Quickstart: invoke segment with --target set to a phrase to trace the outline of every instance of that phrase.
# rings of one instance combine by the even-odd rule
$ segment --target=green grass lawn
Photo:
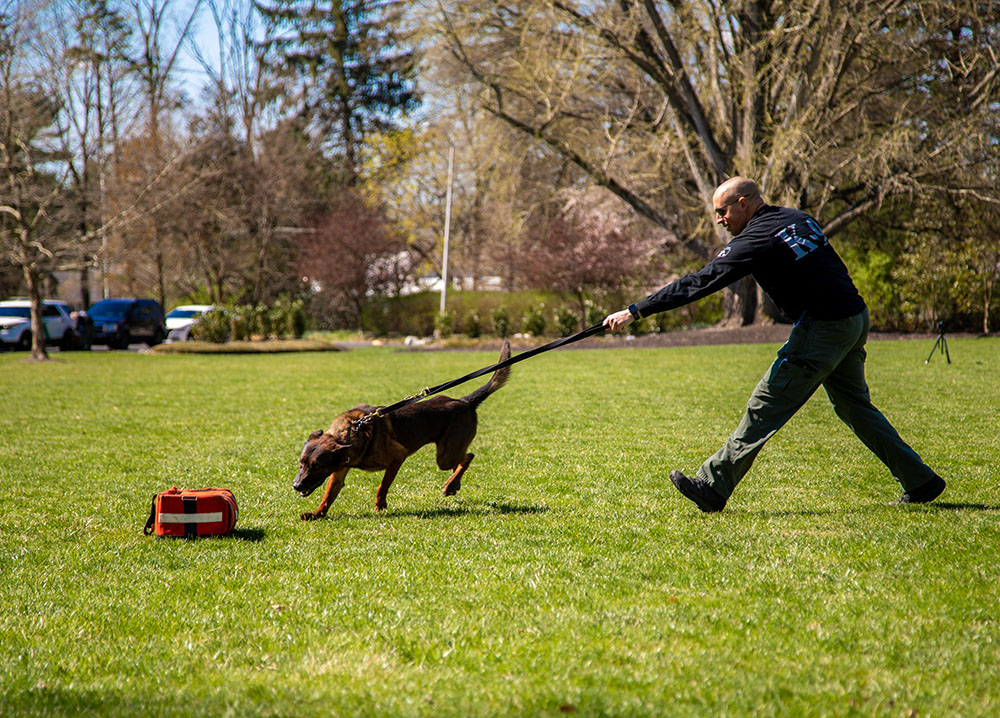
[[[493,352],[405,353],[373,348],[340,353],[245,356],[168,356],[109,353],[55,354],[56,361],[31,365],[18,353],[0,357],[0,715],[421,716],[551,715],[668,716],[992,716],[1000,715],[1000,496],[997,489],[1000,340],[953,338],[950,367],[938,356],[925,366],[930,341],[870,342],[869,375],[874,401],[950,486],[936,504],[922,507],[887,506],[901,488],[837,419],[822,391],[771,441],[722,514],[704,515],[676,493],[666,476],[673,467],[691,472],[726,439],[778,345],[552,352],[514,366],[510,383],[481,406],[475,460],[457,497],[440,496],[444,480],[426,447],[404,465],[382,514],[372,512],[378,476],[354,471],[325,521],[301,522],[298,513],[315,508],[320,493],[303,500],[290,487],[305,436],[357,402],[386,403],[493,362]],[[157,539],[141,535],[153,493],[171,487],[229,486],[241,505],[235,536],[194,541]]]

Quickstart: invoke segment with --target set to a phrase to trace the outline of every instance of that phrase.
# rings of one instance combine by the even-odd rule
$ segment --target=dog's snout
[[[303,496],[308,496],[315,487],[308,486],[305,482],[308,477],[301,472],[294,478],[292,489],[296,492]]]
[[[321,472],[316,471],[317,467],[311,462],[302,460],[300,464],[292,485],[293,490],[303,496],[307,496],[312,493],[325,477]]]

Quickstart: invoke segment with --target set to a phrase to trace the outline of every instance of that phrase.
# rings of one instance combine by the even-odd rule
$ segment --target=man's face
[[[713,203],[716,223],[724,226],[730,234],[736,235],[743,230],[750,218],[750,208],[748,199],[742,195],[725,194],[714,196]]]

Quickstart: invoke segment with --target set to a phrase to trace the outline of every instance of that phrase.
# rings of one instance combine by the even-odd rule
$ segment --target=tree
[[[939,320],[945,322],[950,330],[978,330],[985,334],[990,333],[990,321],[996,287],[1000,278],[1000,246],[995,235],[996,222],[1000,215],[997,207],[963,198],[953,203],[935,206],[932,212],[920,207],[914,213],[914,219],[902,233],[903,247],[890,266],[889,279],[901,295],[900,304],[905,312],[901,318],[902,328],[916,330],[933,330]]]
[[[995,113],[997,28],[995,3],[837,0],[679,3],[649,0],[586,2],[527,0],[499,4],[482,0],[435,3],[437,39],[482,89],[482,105],[513,127],[538,138],[649,219],[672,232],[680,246],[706,260],[726,238],[711,223],[712,190],[724,177],[740,174],[757,178],[768,200],[802,206],[819,217],[830,237],[894,196],[926,197],[972,189],[948,171],[985,156],[990,145],[980,128]],[[729,321],[750,322],[756,314],[756,294],[746,282],[727,296]]]
[[[268,109],[273,98],[265,67],[258,60],[259,50],[256,37],[273,35],[274,26],[260,26],[260,16],[248,4],[234,0],[208,0],[207,6],[219,35],[218,60],[213,63],[199,51],[202,65],[210,79],[210,107],[198,124],[211,127],[216,140],[239,150],[233,161],[243,165],[239,170],[240,206],[231,208],[244,226],[245,250],[255,261],[243,271],[251,288],[248,299],[253,304],[272,301],[279,293],[291,291],[294,280],[294,229],[303,226],[306,217],[315,213],[322,202],[321,187],[323,175],[328,169],[317,148],[302,130],[300,121],[275,117]]]
[[[358,176],[359,146],[367,134],[392,128],[396,118],[413,110],[418,102],[415,84],[415,64],[413,51],[404,47],[398,25],[403,4],[397,0],[331,0],[324,2],[309,0],[276,0],[254,3],[262,16],[277,29],[264,43],[265,59],[281,89],[280,94],[340,161],[339,182],[349,186],[356,184]]]
[[[165,174],[179,152],[179,144],[175,145],[176,151],[168,153],[164,144],[164,130],[162,122],[167,111],[179,105],[180,99],[173,85],[173,77],[180,53],[187,40],[200,7],[200,1],[182,13],[178,30],[170,31],[169,25],[174,13],[174,0],[129,0],[139,44],[138,55],[133,65],[133,71],[138,80],[145,103],[146,137],[146,153],[139,167],[143,168],[138,186],[145,188],[158,182]],[[156,205],[164,201],[162,197],[150,194],[145,207],[145,226],[122,239],[139,249],[152,262],[145,265],[153,270],[153,285],[161,304],[166,303],[166,260],[168,240],[160,235],[161,224],[156,217]]]
[[[90,142],[104,143],[103,132],[92,125],[95,85],[88,86],[86,72],[82,79],[73,76],[82,60],[78,38],[67,31],[66,17],[48,3],[16,3],[12,13],[0,16],[0,179],[4,183],[0,204],[0,254],[21,269],[24,285],[32,299],[33,358],[46,358],[41,316],[41,296],[55,271],[78,270],[90,262],[99,239],[114,230],[133,228],[175,197],[168,193],[153,197],[160,191],[178,153],[159,165],[154,172],[124,171],[119,156],[109,193],[116,196],[94,213],[93,184],[90,180],[101,153],[89,153]],[[136,153],[132,159],[147,158],[149,153]],[[131,168],[143,167],[142,162],[133,162]]]
[[[581,329],[586,327],[588,301],[599,295],[620,291],[625,283],[631,283],[634,289],[644,287],[662,271],[656,260],[659,255],[659,245],[669,240],[662,228],[658,231],[603,189],[594,187],[588,191],[565,191],[566,201],[558,216],[543,221],[537,232],[529,232],[536,238],[524,252],[521,258],[524,275],[533,286],[550,289],[573,297],[578,305]]]
[[[65,157],[60,155],[56,119],[60,109],[59,101],[42,91],[42,67],[31,64],[38,51],[39,28],[35,8],[17,5],[12,13],[0,15],[0,169],[0,256],[21,269],[22,277],[31,300],[32,360],[47,359],[42,311],[43,285],[53,270],[59,269],[67,254],[75,252],[75,240],[66,238],[65,208],[67,203],[66,173],[57,171]]]
[[[473,288],[499,277],[509,292],[525,286],[520,256],[544,219],[555,218],[565,203],[564,188],[581,186],[584,175],[578,168],[540,143],[485,112],[446,58],[431,56],[421,78],[435,100],[435,110],[410,129],[373,135],[366,142],[362,171],[364,192],[385,208],[387,218],[406,234],[417,272],[441,276],[449,152],[454,149],[449,260],[449,276]]]
[[[378,210],[368,206],[354,190],[343,190],[334,199],[329,208],[300,239],[297,267],[304,283],[314,289],[314,312],[330,317],[344,317],[362,331],[364,308],[370,297],[382,293],[399,282],[397,257],[405,248],[403,241],[385,222]]]
[[[149,140],[145,128],[119,141],[113,175],[108,181],[106,206],[112,217],[132,210],[128,222],[106,226],[107,243],[101,253],[107,260],[105,283],[111,291],[135,296],[152,294],[165,298],[175,282],[177,273],[181,268],[182,238],[173,219],[180,214],[188,214],[198,207],[201,199],[201,177],[191,171],[192,157],[205,150],[198,137],[181,136],[168,124],[160,128],[159,153],[150,152]]]
[[[75,221],[80,239],[81,302],[84,308],[91,304],[89,275],[92,264],[106,259],[106,246],[102,232],[100,246],[95,248],[94,229],[102,227],[106,214],[105,202],[108,172],[116,155],[121,119],[131,99],[127,80],[132,67],[129,55],[131,31],[117,4],[108,0],[80,0],[75,2],[54,6],[54,42],[46,44],[44,51],[52,56],[47,65],[57,71],[52,76],[53,92],[65,99],[64,110],[58,117],[65,153],[69,158],[68,167],[76,214]],[[102,265],[102,274],[106,275],[107,267]]]
[[[212,303],[224,303],[233,299],[254,304],[269,303],[281,294],[296,293],[301,287],[294,268],[298,231],[326,205],[318,190],[323,163],[291,122],[261,133],[256,151],[234,131],[232,118],[218,111],[196,118],[191,131],[192,148],[177,174],[191,184],[187,193],[198,200],[175,203],[160,213],[162,231],[179,238],[173,248],[182,272],[178,280],[190,294],[199,286],[207,288]]]

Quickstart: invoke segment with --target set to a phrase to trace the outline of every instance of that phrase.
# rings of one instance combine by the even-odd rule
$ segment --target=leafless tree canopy
[[[683,246],[704,259],[721,240],[709,223],[712,190],[725,177],[738,174],[757,178],[769,201],[798,205],[820,217],[831,236],[894,196],[924,196],[966,192],[993,195],[982,173],[956,171],[986,161],[996,136],[998,3],[815,0],[811,2],[656,2],[649,0],[582,2],[530,0],[508,3],[463,0],[436,4],[435,30],[449,56],[481,90],[481,105],[513,127],[541,140],[649,219],[670,230]]]

